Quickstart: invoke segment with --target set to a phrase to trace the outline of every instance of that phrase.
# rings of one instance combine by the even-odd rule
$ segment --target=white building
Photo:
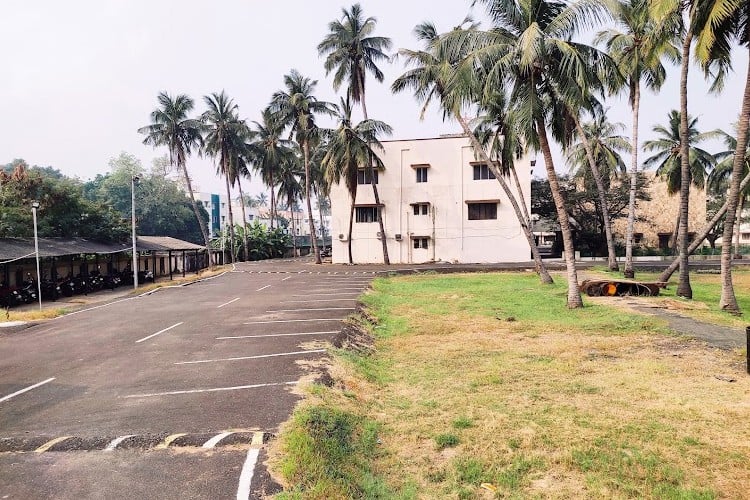
[[[355,218],[352,235],[352,250],[354,263],[369,263],[384,262],[377,218],[377,209],[382,211],[390,263],[415,263],[442,261],[471,263],[528,261],[531,257],[529,247],[509,200],[487,166],[478,161],[468,139],[461,135],[429,139],[383,141],[384,151],[379,154],[386,168],[376,173],[381,206],[376,206],[372,189],[364,171],[360,172],[355,205]],[[331,191],[332,214],[331,223],[333,263],[349,262],[347,240],[351,199],[344,185],[335,185]],[[530,202],[530,159],[524,157],[516,165],[527,209]]]
[[[208,213],[210,218],[209,222],[207,226],[209,237],[212,238],[217,237],[221,232],[221,228],[228,224],[228,208],[227,197],[223,195],[201,192],[194,192],[195,200],[204,207]]]

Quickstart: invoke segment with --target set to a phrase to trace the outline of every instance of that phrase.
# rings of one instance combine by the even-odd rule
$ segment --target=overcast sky
[[[255,121],[292,67],[319,82],[316,94],[321,99],[338,102],[315,49],[327,31],[328,22],[340,16],[342,7],[351,5],[340,0],[206,1],[102,0],[2,0],[0,12],[0,165],[21,157],[30,164],[51,165],[69,175],[87,179],[108,171],[108,160],[124,150],[135,155],[147,166],[166,151],[143,146],[137,128],[148,124],[158,92],[185,93],[195,98],[198,113],[203,111],[202,96],[225,89],[238,105],[241,117]],[[459,23],[470,10],[471,1],[398,0],[360,0],[366,14],[378,18],[378,34],[391,37],[395,48],[416,46],[411,30],[417,23],[431,19],[442,32]],[[409,94],[393,96],[388,90],[391,82],[405,70],[399,62],[383,67],[387,79],[383,85],[369,79],[367,99],[370,116],[392,124],[395,138],[419,138],[460,131],[455,123],[444,123],[436,111],[420,122],[418,105]],[[709,96],[699,70],[693,66],[689,90],[690,114],[698,115],[701,131],[721,127],[728,130],[738,114],[747,61],[746,52],[737,58],[736,70],[721,97]],[[654,124],[664,122],[668,111],[678,107],[678,68],[670,68],[669,80],[658,96],[644,92],[640,138],[647,140]],[[193,156],[187,164],[200,190],[218,192],[224,186],[215,176],[211,161]],[[609,99],[610,119],[630,125],[630,113],[625,97]],[[260,184],[254,180],[251,192],[260,191]]]

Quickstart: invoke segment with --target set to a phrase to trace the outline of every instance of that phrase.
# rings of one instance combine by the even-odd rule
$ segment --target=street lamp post
[[[38,294],[39,306],[40,312],[42,309],[41,285],[40,262],[38,244],[37,219],[37,210],[40,205],[38,201],[33,201],[31,205],[32,209],[35,249],[36,266],[37,284],[37,290]]]
[[[140,179],[138,175],[133,175],[131,179],[131,214],[132,236],[132,243],[133,265],[132,263],[133,271],[133,277],[134,289],[138,289],[138,261],[137,257],[136,234],[135,198],[135,186]]]

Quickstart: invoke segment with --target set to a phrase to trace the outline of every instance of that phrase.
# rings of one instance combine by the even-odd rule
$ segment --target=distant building
[[[375,173],[380,199],[380,205],[375,203],[369,177],[364,170],[360,171],[356,196],[352,241],[354,263],[374,263],[383,261],[380,229],[377,220],[378,210],[382,215],[389,256],[391,263],[418,263],[434,261],[466,262],[470,263],[526,261],[530,259],[530,250],[511,204],[487,165],[477,160],[468,139],[462,135],[428,139],[383,141],[384,151],[379,154],[386,168]],[[331,190],[332,213],[331,217],[332,251],[333,262],[348,263],[348,233],[351,199],[344,185],[334,185]],[[524,157],[516,165],[527,209],[530,202],[530,158]]]
[[[210,219],[207,227],[210,238],[218,237],[225,225],[229,223],[227,198],[223,195],[201,192],[194,193],[197,202],[203,205],[209,215]]]

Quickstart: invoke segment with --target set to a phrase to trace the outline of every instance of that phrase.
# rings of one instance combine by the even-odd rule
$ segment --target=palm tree
[[[392,89],[394,93],[409,89],[413,91],[415,98],[423,103],[419,117],[423,117],[430,103],[435,100],[439,101],[444,117],[452,116],[456,117],[473,146],[476,154],[485,162],[492,171],[511,204],[529,245],[535,262],[535,267],[542,283],[549,284],[553,281],[542,261],[532,233],[529,218],[520,207],[518,201],[505,180],[498,164],[492,160],[483,146],[470,129],[462,114],[460,105],[456,103],[448,88],[450,77],[468,51],[468,46],[460,47],[460,51],[448,52],[443,45],[434,25],[426,22],[415,26],[414,33],[418,40],[424,44],[424,50],[400,49],[398,55],[406,59],[406,65],[412,67],[393,82]],[[469,18],[465,18],[461,24],[453,29],[453,34],[476,29],[478,25]]]
[[[290,128],[290,132],[294,135],[302,151],[305,176],[305,194],[311,240],[317,265],[322,263],[317,242],[314,219],[312,213],[310,181],[310,155],[311,145],[316,142],[319,135],[319,130],[315,121],[317,115],[335,115],[335,105],[327,102],[318,100],[313,94],[317,81],[305,77],[295,70],[292,70],[289,75],[285,75],[284,80],[286,89],[274,93],[270,106],[271,112],[276,114],[279,121]]]
[[[267,206],[268,201],[268,197],[265,192],[262,192],[255,196],[256,206],[259,207],[263,207]]]
[[[276,116],[268,108],[263,110],[261,122],[253,121],[254,127],[252,131],[250,146],[250,153],[255,168],[270,191],[270,225],[273,230],[276,217],[275,211],[276,207],[275,190],[277,183],[275,177],[275,173],[287,156],[291,154],[291,145],[290,141],[283,139],[285,124],[280,122]]]
[[[227,195],[227,200],[231,200],[231,195],[232,159],[236,154],[238,143],[236,137],[238,130],[241,126],[237,114],[237,106],[223,90],[219,93],[213,93],[209,96],[204,96],[204,101],[208,109],[202,115],[202,119],[207,127],[207,132],[204,146],[207,153],[218,160],[217,168],[218,174],[225,176]],[[230,240],[233,246],[235,241],[233,211],[230,202],[228,208],[230,232]],[[232,262],[234,262],[235,251],[232,247]]]
[[[631,162],[630,177],[630,192],[626,238],[626,256],[624,276],[634,278],[633,259],[633,231],[635,219],[639,142],[639,119],[641,88],[642,81],[653,91],[658,91],[665,80],[666,72],[661,62],[665,57],[675,61],[679,61],[679,52],[671,42],[673,37],[673,27],[670,23],[656,22],[649,9],[649,0],[618,0],[608,3],[609,9],[618,27],[599,32],[595,39],[597,43],[604,42],[610,55],[615,59],[625,79],[623,87],[627,89],[632,112]]]
[[[156,147],[165,145],[168,149],[170,164],[180,169],[190,197],[192,208],[204,239],[205,247],[208,252],[210,242],[206,222],[201,217],[192,187],[191,180],[186,165],[186,160],[190,155],[193,148],[200,148],[203,144],[202,132],[203,128],[200,120],[188,117],[194,106],[194,102],[189,96],[182,94],[172,97],[167,92],[160,92],[157,98],[160,106],[151,113],[151,124],[137,130],[146,136],[142,143]]]
[[[610,263],[614,260],[614,266],[610,265],[610,270],[617,270],[617,264],[614,258],[614,246],[607,200],[606,195],[613,180],[619,180],[626,170],[626,166],[619,152],[630,152],[630,144],[628,139],[617,134],[625,127],[620,123],[610,123],[606,117],[606,113],[600,113],[590,122],[581,124],[575,128],[580,128],[579,136],[585,137],[586,143],[580,139],[567,150],[567,159],[574,173],[574,177],[580,179],[586,185],[591,185],[591,180],[596,184],[599,197],[599,202]],[[595,169],[590,167],[596,165]]]
[[[574,102],[588,102],[593,92],[601,90],[603,86],[598,76],[608,70],[609,58],[594,48],[571,40],[578,29],[595,22],[603,16],[597,3],[583,2],[572,4],[547,0],[478,0],[485,5],[494,28],[490,31],[466,30],[449,34],[449,49],[456,53],[464,43],[472,47],[471,55],[460,66],[459,71],[454,72],[449,91],[454,97],[456,105],[476,102],[476,95],[486,96],[493,89],[508,85],[512,102],[519,117],[519,133],[528,147],[541,149],[563,238],[568,280],[568,308],[583,307],[578,283],[571,227],[559,181],[554,166],[547,130],[548,126],[553,137],[564,146],[570,143],[573,130],[570,121],[573,114],[570,109]],[[477,93],[474,82],[481,82],[481,94]]]
[[[745,0],[706,0],[700,3],[695,26],[697,40],[696,55],[706,72],[713,71],[718,77],[713,88],[720,90],[732,62],[731,46],[734,40],[750,54],[750,4]],[[723,309],[736,314],[740,311],[733,289],[731,269],[731,245],[734,219],[742,190],[740,181],[748,147],[750,124],[750,62],[746,71],[745,86],[737,128],[737,140],[733,162],[730,187],[728,198],[727,216],[722,237],[722,255],[721,259],[722,281],[722,289],[720,305]]]
[[[296,223],[296,219],[294,215],[294,208],[299,200],[301,200],[303,188],[300,179],[304,174],[304,170],[302,166],[298,155],[288,155],[279,166],[278,173],[278,198],[284,201],[291,211],[293,254],[297,257],[296,234],[297,236]],[[314,238],[313,234],[310,238]]]
[[[348,11],[342,8],[342,19],[329,23],[329,33],[318,46],[319,55],[327,55],[324,65],[327,75],[334,70],[334,90],[338,90],[344,81],[348,83],[347,94],[353,103],[361,104],[364,120],[368,119],[365,90],[366,75],[368,71],[381,83],[385,77],[376,63],[390,59],[384,51],[391,49],[391,40],[386,37],[372,36],[377,23],[376,17],[365,18],[361,6],[355,3]],[[381,208],[377,211],[384,263],[390,264],[385,231]],[[375,175],[372,168],[372,160],[363,163],[369,176],[376,204],[380,207],[380,199]]]
[[[241,179],[244,178],[251,179],[251,174],[248,164],[251,160],[250,150],[248,142],[251,136],[251,132],[245,121],[239,121],[232,129],[230,148],[230,155],[228,172],[230,184],[233,187],[237,185],[239,192],[239,199],[241,200],[242,224],[243,257],[246,262],[250,259],[249,246],[249,235],[246,229],[247,222],[246,207]]]
[[[733,170],[734,159],[737,149],[737,138],[723,131],[717,131],[723,138],[727,149],[714,155],[718,163],[709,177],[709,185],[717,192],[724,192],[728,191],[727,187],[731,185]],[[750,189],[741,189],[736,212],[736,226],[734,230],[735,240],[735,254],[739,254],[739,243],[741,215],[743,212],[746,201],[750,198]],[[744,177],[750,174],[750,156],[746,149],[741,175]]]
[[[352,102],[356,104],[361,104],[364,118],[368,119],[365,96],[367,72],[371,72],[378,82],[383,82],[384,76],[376,63],[389,61],[389,57],[384,51],[390,50],[392,43],[389,37],[372,36],[377,23],[376,18],[372,17],[365,18],[361,7],[357,2],[348,11],[342,8],[342,18],[328,24],[329,32],[318,46],[318,53],[327,56],[324,65],[327,75],[334,71],[334,90],[338,91],[344,81],[348,84],[347,93]]]
[[[658,138],[644,142],[643,149],[656,153],[644,161],[644,166],[651,167],[656,165],[656,173],[666,181],[668,194],[672,195],[681,192],[682,180],[680,133],[681,118],[679,111],[673,110],[669,114],[669,126],[656,125],[653,129]],[[715,165],[715,158],[711,154],[695,145],[716,136],[716,132],[700,133],[696,126],[698,118],[688,117],[688,140],[689,162],[690,167],[688,182],[699,189],[704,189],[706,178]],[[682,224],[682,210],[680,210],[677,217],[675,230],[670,245],[673,249]]]
[[[353,263],[352,250],[352,234],[357,188],[357,181],[358,173],[362,164],[374,164],[374,168],[384,168],[382,160],[378,157],[373,148],[383,149],[379,139],[382,134],[390,134],[392,130],[390,126],[377,120],[364,120],[354,127],[351,121],[351,107],[349,99],[341,99],[340,123],[338,127],[331,135],[328,145],[326,154],[321,162],[325,171],[325,177],[330,185],[344,183],[351,199],[348,235],[348,244],[349,264]]]

